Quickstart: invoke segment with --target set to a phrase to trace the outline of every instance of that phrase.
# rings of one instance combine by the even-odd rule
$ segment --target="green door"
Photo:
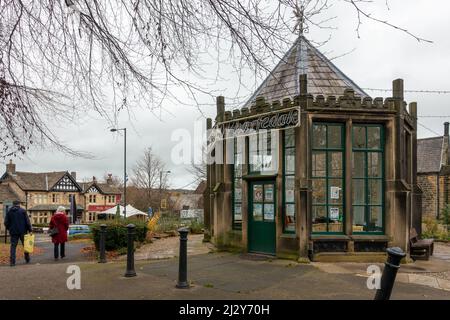
[[[275,198],[275,181],[256,181],[250,183],[249,202],[249,228],[248,232],[249,250],[250,252],[271,254],[275,254],[276,242],[276,236],[275,217],[276,213]]]

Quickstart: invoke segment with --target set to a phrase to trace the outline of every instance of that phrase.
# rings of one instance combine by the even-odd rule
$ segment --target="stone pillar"
[[[352,214],[352,176],[352,136],[352,119],[350,119],[346,122],[345,133],[346,140],[345,143],[345,159],[347,159],[345,162],[345,175],[344,179],[345,183],[345,190],[343,194],[345,201],[345,213],[344,211],[345,221],[344,229],[346,235],[352,235],[353,229],[352,223],[353,219]],[[353,253],[354,249],[354,244],[352,240],[348,245],[348,251]]]
[[[210,187],[211,179],[211,169],[212,165],[210,163],[210,157],[209,153],[205,156],[207,157],[206,162],[207,160],[206,169],[206,186],[205,190],[203,194],[204,212],[204,220],[205,230],[203,242],[209,242],[211,238],[211,216],[212,212],[211,207],[211,201],[210,197],[211,193],[211,185]],[[207,117],[206,121],[206,125],[207,133],[206,131],[207,147],[207,152],[209,149],[209,134],[211,133],[212,123],[212,119]]]
[[[397,79],[393,81],[393,96],[396,113],[395,118],[395,138],[394,140],[395,156],[393,160],[395,164],[395,181],[394,186],[395,190],[394,219],[393,237],[394,245],[406,250],[409,242],[409,232],[411,212],[410,213],[411,203],[411,190],[408,190],[405,185],[407,170],[403,160],[406,155],[403,151],[405,142],[404,116],[403,112],[404,108],[404,104],[403,79]]]
[[[300,126],[295,128],[296,172],[296,189],[295,193],[296,201],[296,216],[297,220],[296,227],[297,228],[296,232],[299,238],[299,255],[302,259],[308,257],[309,238],[311,231],[311,223],[310,219],[311,215],[309,211],[310,190],[309,185],[309,171],[311,160],[309,137],[310,120],[306,112],[307,106],[306,96],[307,94],[307,75],[300,75],[299,84],[300,82],[300,109],[301,113],[300,118]]]
[[[219,187],[214,192],[214,231],[216,243],[219,247],[223,245],[223,214],[224,194],[223,190],[224,178],[224,138],[219,142],[216,137],[215,154],[215,171],[215,188]],[[225,101],[223,96],[219,96],[216,100],[217,107],[216,126],[216,130],[221,128],[220,122],[224,121],[225,109]]]

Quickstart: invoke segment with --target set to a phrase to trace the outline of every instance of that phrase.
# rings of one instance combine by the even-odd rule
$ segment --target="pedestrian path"
[[[447,291],[450,291],[450,244],[446,243],[435,243],[435,249],[434,254],[429,261],[424,261],[418,260],[413,263],[406,264],[402,264],[397,275],[396,282],[400,282],[408,284],[414,284]],[[376,265],[383,271],[384,264],[352,263],[310,263],[320,270],[332,274],[352,274],[361,277],[368,277],[372,274],[367,271],[370,265]]]

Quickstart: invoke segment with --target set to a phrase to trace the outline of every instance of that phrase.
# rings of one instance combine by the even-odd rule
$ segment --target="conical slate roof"
[[[303,36],[300,36],[274,69],[271,74],[267,77],[246,104],[247,106],[254,102],[258,96],[262,96],[269,102],[275,100],[280,100],[286,97],[292,97],[299,94],[299,76],[302,74],[307,74],[308,93],[314,95],[322,95],[327,96],[332,95],[339,96],[344,94],[344,90],[348,88],[352,88],[357,96],[366,97],[370,96],[366,93],[341,71]]]

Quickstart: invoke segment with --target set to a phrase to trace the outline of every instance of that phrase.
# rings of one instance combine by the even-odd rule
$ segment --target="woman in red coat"
[[[64,206],[59,206],[56,212],[52,217],[49,225],[50,229],[55,228],[59,231],[51,237],[54,244],[54,256],[55,260],[58,259],[59,253],[61,258],[65,258],[65,244],[68,240],[67,233],[69,226],[69,221],[66,215]]]

